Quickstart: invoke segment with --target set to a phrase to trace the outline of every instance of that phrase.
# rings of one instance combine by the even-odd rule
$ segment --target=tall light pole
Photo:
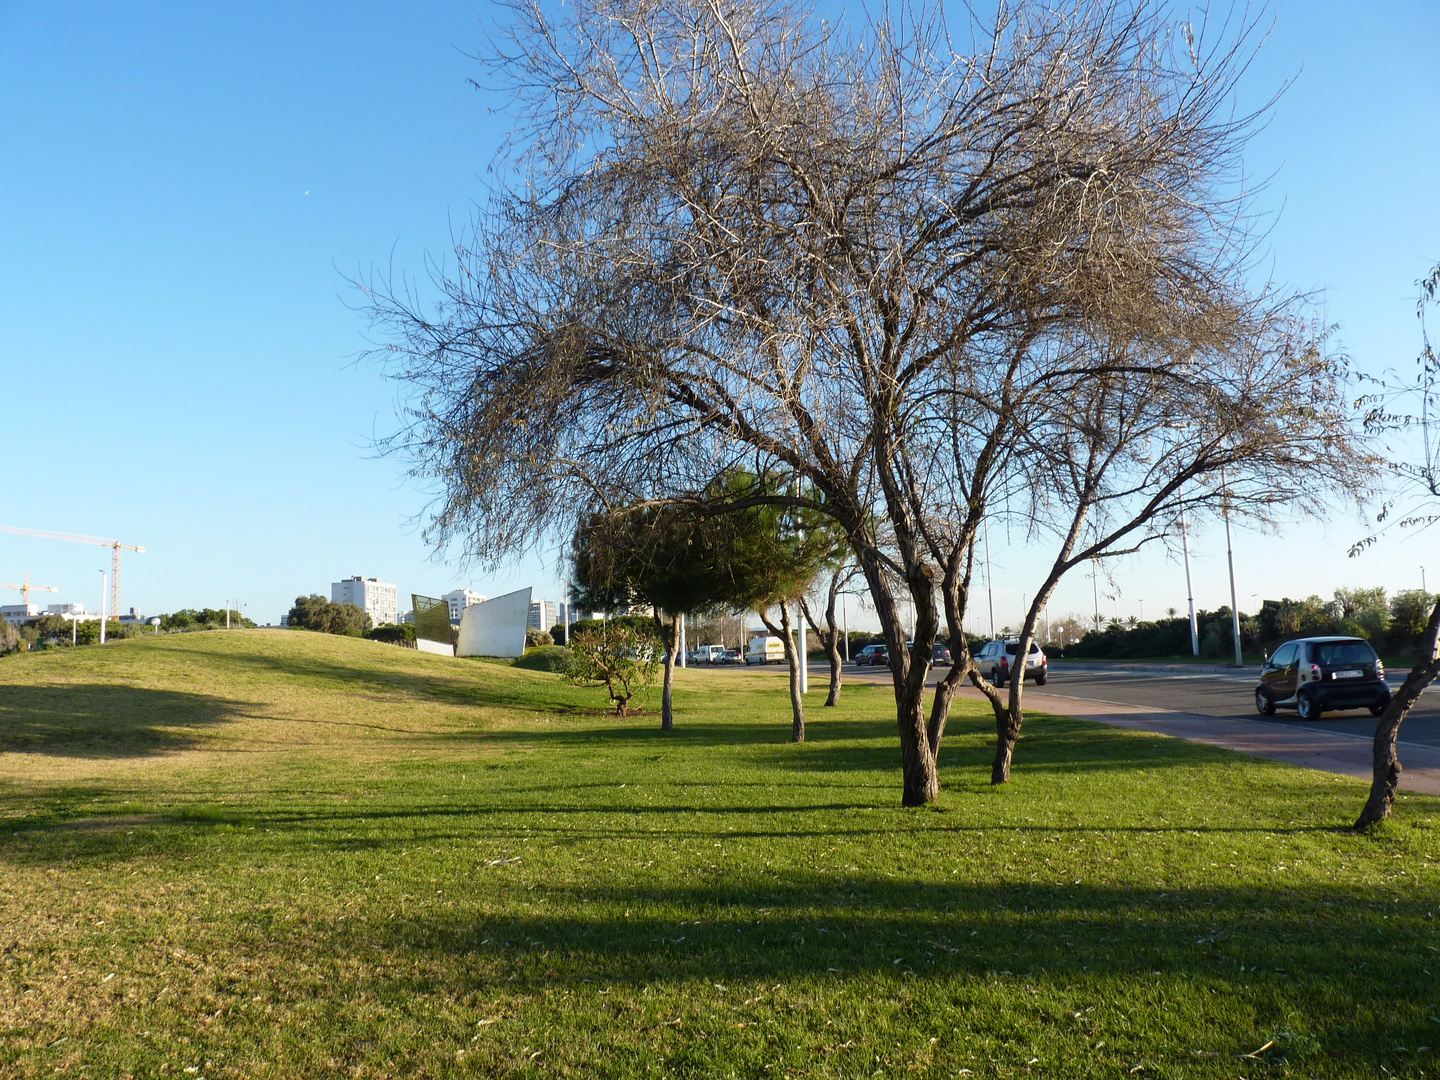
[[[685,615],[682,612],[679,617],[679,641],[680,665],[683,669],[688,667],[687,658],[687,643]]]
[[[571,610],[572,606],[570,594],[570,583],[565,581],[563,590],[565,601],[565,616],[564,620],[565,632],[565,640],[564,644],[568,647],[570,643]]]
[[[1196,657],[1200,656],[1200,649],[1198,631],[1198,624],[1193,593],[1192,575],[1190,551],[1188,543],[1188,529],[1186,521],[1183,502],[1180,509],[1180,518],[1186,577],[1191,641],[1192,645],[1192,655]]]
[[[992,640],[995,636],[995,625],[993,593],[991,574],[990,546],[988,538],[988,517],[982,518],[984,533],[986,578],[987,592],[989,603],[989,635]]]
[[[846,594],[841,593],[842,611],[843,639],[843,654],[845,662],[850,662],[850,657],[848,646],[848,608],[846,600]]]
[[[1422,598],[1428,596],[1428,589],[1426,585],[1426,572],[1425,568],[1422,564],[1420,567],[1422,578]]]
[[[1222,504],[1225,520],[1230,587],[1232,603],[1232,625],[1235,654],[1235,665],[1238,667],[1243,665],[1240,635],[1240,626],[1233,554],[1233,544],[1228,498]]]
[[[1100,619],[1098,611],[1098,561],[1092,558],[1092,588],[1094,608],[1094,623],[1097,634],[1100,629]]]
[[[99,571],[102,577],[102,595],[100,609],[100,631],[99,642],[103,645],[106,641],[106,585],[107,577],[106,573],[103,569]]]
[[[796,606],[796,619],[798,631],[799,669],[799,690],[801,694],[808,693],[808,659],[806,653],[806,625],[802,605],[797,601]]]

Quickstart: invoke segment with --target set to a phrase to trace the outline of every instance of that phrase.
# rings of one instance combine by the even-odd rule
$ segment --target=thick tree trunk
[[[669,633],[665,651],[662,696],[662,730],[669,731],[673,729],[673,690],[674,674],[679,644],[679,625],[680,615],[671,615]]]
[[[900,726],[903,778],[902,806],[919,807],[936,801],[939,793],[937,759],[931,751],[928,738],[923,696],[906,694],[906,700],[900,702]]]
[[[789,671],[790,696],[792,707],[792,742],[803,742],[805,738],[805,725],[803,699],[800,690],[800,675],[798,650],[791,633],[793,626],[789,611],[789,606],[788,602],[780,604],[781,622],[779,627],[775,626],[764,612],[761,612],[761,618],[767,629],[782,640]]]
[[[1373,742],[1372,759],[1373,776],[1371,789],[1365,806],[1354,827],[1358,831],[1364,832],[1390,816],[1402,767],[1398,757],[1398,731],[1408,712],[1424,690],[1440,675],[1440,601],[1436,601],[1428,622],[1421,659],[1417,662],[1380,717]]]

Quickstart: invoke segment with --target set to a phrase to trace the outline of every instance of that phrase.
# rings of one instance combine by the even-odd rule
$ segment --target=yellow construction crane
[[[51,586],[31,586],[29,582],[29,574],[25,573],[23,584],[14,584],[0,583],[0,589],[8,589],[22,592],[23,601],[28,613],[29,605],[29,594],[32,588],[41,591],[47,591],[58,594],[59,588]]]
[[[43,531],[0,525],[0,531],[40,538],[108,547],[112,549],[111,597],[112,607],[109,617],[116,618],[120,617],[120,588],[121,550],[130,550],[142,554],[146,549],[142,546],[125,545],[116,540],[61,532]]]

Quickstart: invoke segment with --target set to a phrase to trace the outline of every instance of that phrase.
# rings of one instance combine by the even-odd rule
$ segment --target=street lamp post
[[[107,574],[103,569],[99,571],[102,578],[102,595],[100,609],[100,631],[99,642],[103,645],[106,641],[106,588]]]
[[[1192,655],[1198,657],[1200,653],[1197,619],[1193,591],[1190,549],[1188,543],[1188,530],[1182,501],[1180,512],[1180,519],[1187,587],[1187,598],[1189,610],[1189,618],[1192,649]]]
[[[1232,627],[1234,640],[1235,664],[1238,667],[1243,665],[1240,635],[1240,626],[1233,554],[1233,543],[1228,498],[1223,506],[1225,520],[1230,587],[1232,603]]]

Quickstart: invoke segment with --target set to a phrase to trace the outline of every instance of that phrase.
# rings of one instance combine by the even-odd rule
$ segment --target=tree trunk
[[[997,735],[996,750],[992,765],[991,784],[996,785],[1009,783],[1014,750],[1023,724],[1021,700],[1025,683],[1025,662],[1028,657],[1017,650],[1018,667],[1012,669],[1009,679],[1009,700],[1005,708],[997,713],[996,720]],[[1028,651],[1028,635],[1022,635],[1021,645]]]
[[[668,641],[665,648],[662,699],[662,730],[669,731],[673,729],[673,691],[674,673],[679,645],[679,622],[681,615],[671,615]]]
[[[1440,601],[1436,601],[1429,619],[1424,639],[1423,660],[1416,664],[1379,719],[1373,743],[1372,759],[1373,775],[1370,793],[1364,809],[1353,827],[1363,833],[1390,816],[1402,767],[1398,757],[1397,745],[1400,726],[1420,694],[1440,675]]]
[[[842,672],[843,660],[836,637],[833,633],[827,637],[827,651],[830,667],[830,685],[824,707],[834,707],[838,705],[842,684]]]
[[[835,615],[835,608],[842,570],[832,576],[826,611],[826,627],[822,629],[811,614],[807,600],[802,597],[800,603],[801,613],[812,630],[825,646],[830,667],[830,684],[824,707],[834,707],[838,705],[841,690],[843,658],[840,649],[840,637]]]
[[[803,700],[800,690],[800,675],[798,650],[791,634],[792,626],[788,602],[780,603],[781,614],[781,624],[777,628],[763,611],[759,614],[768,631],[781,638],[789,670],[790,695],[792,707],[792,742],[803,742],[805,738],[805,726]]]

